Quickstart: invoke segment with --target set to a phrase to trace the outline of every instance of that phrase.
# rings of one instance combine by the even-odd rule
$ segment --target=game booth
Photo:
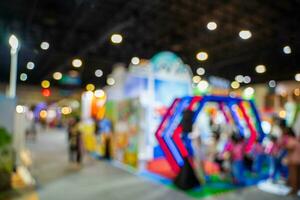
[[[89,91],[82,94],[82,114],[85,146],[90,153],[100,159],[104,157],[105,151],[109,151],[114,164],[137,174],[166,185],[172,188],[178,188],[185,190],[187,194],[193,197],[201,197],[232,190],[241,187],[256,184],[260,181],[269,177],[269,163],[265,161],[265,155],[254,156],[252,149],[258,144],[263,142],[266,134],[263,129],[259,113],[252,98],[235,97],[223,94],[213,95],[207,94],[209,85],[214,81],[203,82],[197,86],[204,91],[195,93],[192,82],[192,74],[189,66],[185,65],[179,57],[170,52],[161,52],[149,60],[143,60],[137,65],[130,65],[128,69],[120,66],[115,68],[110,77],[116,80],[115,84],[101,90]],[[242,151],[249,156],[248,163],[242,166],[238,162],[232,164],[238,169],[230,172],[230,159],[227,154],[232,151],[232,145],[228,142],[233,135],[244,140],[245,147]],[[97,121],[108,120],[103,129],[107,126],[111,136],[111,142],[109,148],[105,142],[107,136],[96,129],[102,129],[101,124],[96,126]],[[185,113],[190,112],[189,122],[192,127],[188,134],[184,127]],[[234,173],[234,181],[231,180]]]

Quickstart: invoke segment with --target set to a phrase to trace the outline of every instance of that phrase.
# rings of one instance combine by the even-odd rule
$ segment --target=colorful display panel
[[[194,123],[202,109],[205,104],[209,102],[214,102],[219,103],[221,111],[224,107],[226,105],[230,111],[233,120],[238,129],[239,133],[244,136],[245,134],[245,129],[240,122],[244,119],[247,129],[249,129],[250,135],[248,139],[246,147],[246,151],[250,150],[254,142],[258,137],[261,142],[265,135],[262,129],[260,117],[253,101],[240,98],[229,97],[225,96],[218,96],[208,95],[206,96],[185,97],[180,99],[176,99],[170,107],[167,112],[157,130],[155,135],[165,155],[167,160],[171,166],[174,172],[178,173],[181,167],[183,166],[185,157],[190,156],[180,136],[182,132],[182,128],[180,123],[182,118],[183,112],[188,109],[194,112],[193,123]],[[247,107],[244,105],[247,104]],[[250,112],[253,114],[252,116]]]

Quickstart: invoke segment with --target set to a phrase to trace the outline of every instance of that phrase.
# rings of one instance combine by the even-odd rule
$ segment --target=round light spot
[[[95,76],[98,77],[102,77],[103,75],[103,71],[101,69],[97,69],[95,72]]]
[[[48,112],[45,110],[41,110],[39,114],[41,116],[39,117],[43,119],[47,118]]]
[[[240,83],[242,83],[244,80],[244,76],[242,75],[237,75],[236,77],[235,75],[235,80]]]
[[[207,25],[207,29],[213,31],[211,30],[215,30],[217,27],[217,26],[216,22],[211,21],[211,23],[210,21]]]
[[[283,52],[286,54],[291,54],[292,52],[291,47],[287,45],[288,46],[284,46],[283,48]]]
[[[28,62],[26,66],[28,70],[33,70],[35,66],[35,64],[34,63],[30,61],[31,62]]]
[[[263,73],[267,72],[266,71],[266,66],[261,64],[262,65],[258,65],[255,67],[255,71],[260,74]]]
[[[20,114],[25,112],[25,107],[21,105],[17,105],[16,108],[16,112]]]
[[[47,80],[43,80],[41,83],[42,88],[49,88],[50,86],[50,82]]]
[[[71,114],[72,112],[72,108],[68,106],[63,107],[61,109],[61,113],[65,115]]]
[[[192,80],[193,80],[193,83],[199,83],[201,81],[201,77],[197,75],[195,76],[194,76]]]
[[[286,117],[286,111],[285,110],[281,110],[278,114],[280,118],[285,119]]]
[[[300,73],[297,73],[295,76],[295,80],[299,82],[300,82]]]
[[[243,81],[244,83],[249,84],[251,81],[251,77],[249,76],[244,76]]]
[[[200,53],[199,51],[196,55],[197,60],[202,61],[204,61],[208,59],[208,54],[206,52],[202,51]]]
[[[300,96],[300,89],[299,88],[295,88],[297,89],[294,89],[294,95],[296,96]]]
[[[252,35],[251,31],[247,30],[241,30],[239,33],[240,38],[246,40],[250,38],[251,38]]]
[[[234,81],[231,83],[231,87],[234,89],[238,89],[240,87],[240,83],[236,81]]]
[[[205,74],[205,69],[201,67],[199,67],[196,72],[197,74],[201,76]]]
[[[199,82],[198,86],[197,86],[200,91],[204,91],[208,89],[209,85],[209,83],[205,80],[203,80]]]
[[[140,63],[140,59],[138,57],[134,57],[131,59],[131,63],[135,65],[138,65]]]
[[[20,79],[21,81],[25,81],[29,78],[28,77],[26,73],[21,73],[20,75]]]
[[[115,84],[115,79],[111,77],[110,77],[108,78],[107,79],[107,84],[111,86]]]
[[[270,80],[268,84],[270,88],[272,88],[276,87],[276,81],[274,80]]]
[[[87,84],[86,86],[86,90],[89,91],[94,91],[95,89],[95,85],[90,83],[91,84]]]
[[[61,80],[62,78],[62,73],[58,72],[54,72],[56,73],[53,73],[53,79],[57,80]]]
[[[73,67],[78,68],[82,66],[82,60],[80,59],[73,59],[72,63]]]
[[[243,98],[250,99],[253,97],[255,91],[254,88],[250,87],[249,87],[245,88],[243,95],[245,97]]]
[[[111,37],[111,42],[115,44],[118,44],[122,42],[123,38],[121,34],[113,34]]]
[[[49,49],[50,45],[48,42],[45,41],[41,43],[40,46],[41,49],[45,50]]]

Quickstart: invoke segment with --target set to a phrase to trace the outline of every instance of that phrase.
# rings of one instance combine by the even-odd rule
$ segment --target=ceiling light
[[[209,22],[207,25],[207,28],[212,31],[213,29],[214,31],[217,27],[217,24],[216,23],[212,21],[213,22]]]
[[[110,77],[108,78],[107,79],[107,84],[111,86],[115,84],[115,79],[111,77]]]
[[[266,71],[266,66],[264,65],[257,65],[255,69],[256,72],[262,74],[260,73],[265,73]]]
[[[73,67],[74,67],[78,68],[82,66],[82,62],[81,59],[73,59],[72,63]]]
[[[284,46],[283,48],[283,52],[286,54],[291,54],[292,51],[290,46],[286,45],[288,46]]]
[[[49,88],[50,86],[50,82],[48,80],[44,80],[41,82],[41,86],[44,88]]]
[[[204,61],[208,59],[208,54],[206,52],[202,51],[200,52],[198,52],[196,56],[196,58],[200,61]]]
[[[95,89],[95,85],[93,84],[87,84],[86,86],[86,90],[89,91],[94,91]]]
[[[197,74],[201,76],[205,74],[205,69],[201,67],[199,67],[196,72]]]
[[[295,76],[295,80],[299,82],[300,82],[300,73],[297,73]]]
[[[241,30],[239,33],[240,38],[244,39],[245,40],[246,40],[250,38],[251,38],[252,34],[249,30]]]
[[[131,63],[135,65],[138,65],[140,63],[140,59],[138,57],[134,57],[131,59]]]
[[[242,75],[237,75],[236,77],[235,75],[235,80],[240,83],[242,83],[244,80],[244,76]]]
[[[240,87],[240,83],[236,81],[234,81],[231,83],[231,87],[234,89],[238,89]]]
[[[62,73],[58,72],[54,72],[56,73],[53,73],[53,77],[55,80],[59,80],[62,79]]]
[[[121,43],[123,39],[122,35],[118,34],[113,34],[111,37],[111,42],[115,44],[117,44]]]
[[[272,88],[276,87],[276,83],[275,80],[270,80],[268,84],[270,88]]]
[[[35,66],[36,65],[32,62],[28,62],[26,66],[28,70],[33,70]]]
[[[26,73],[21,73],[20,76],[20,80],[22,81],[26,81],[28,77]]]
[[[194,83],[199,83],[201,81],[201,77],[197,75],[195,76],[194,76],[192,80],[193,80]]]
[[[41,49],[46,50],[49,48],[50,44],[49,43],[44,41],[44,42],[41,43],[40,46]]]
[[[102,77],[103,75],[103,71],[101,69],[97,69],[95,72],[95,76],[98,77]]]
[[[247,84],[251,82],[251,77],[249,76],[244,76],[243,82]]]

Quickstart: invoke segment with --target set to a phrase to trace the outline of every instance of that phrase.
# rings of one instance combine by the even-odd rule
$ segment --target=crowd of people
[[[221,131],[220,128],[213,130],[213,137],[208,144],[202,141],[201,137],[193,137],[193,153],[194,161],[198,163],[203,162],[202,167],[198,167],[197,175],[201,170],[205,171],[204,163],[210,161],[217,165],[219,168],[220,173],[226,177],[231,176],[233,183],[240,185],[245,185],[249,184],[249,177],[255,178],[259,180],[268,179],[274,183],[286,183],[291,189],[291,193],[296,193],[300,188],[300,137],[295,135],[292,129],[286,126],[285,120],[280,120],[276,119],[274,125],[274,129],[277,129],[277,134],[270,133],[262,141],[258,136],[256,141],[249,147],[248,139],[236,132],[232,131]],[[211,129],[214,129],[213,124],[211,122]]]

